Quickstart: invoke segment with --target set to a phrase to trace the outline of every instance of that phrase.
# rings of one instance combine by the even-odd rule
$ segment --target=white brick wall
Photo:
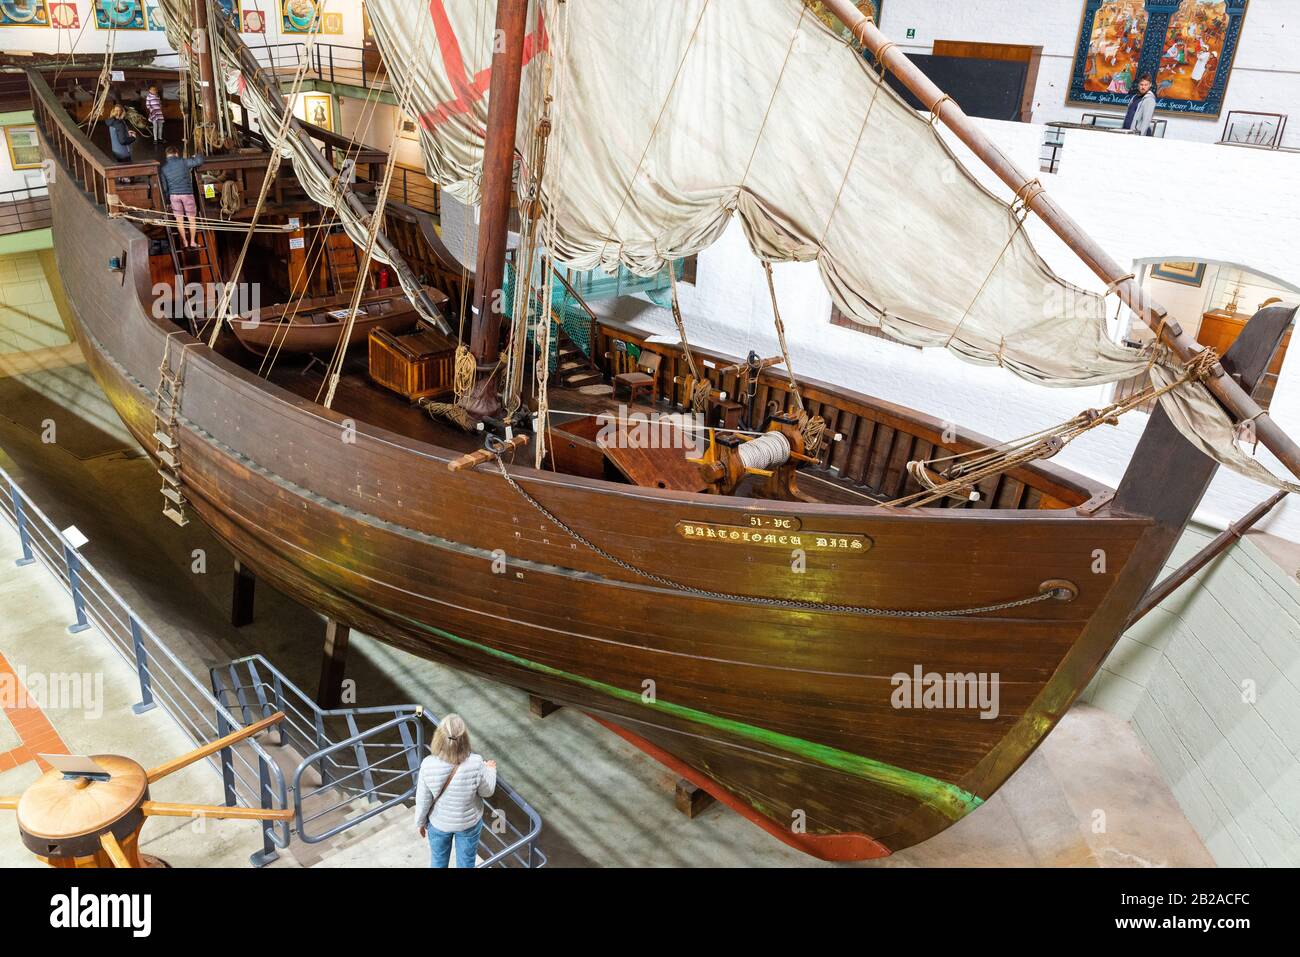
[[[1297,866],[1300,862],[1300,665],[1300,587],[1249,535],[1199,574],[1123,637],[1082,699],[1129,719],[1158,764],[1187,816],[1220,866]],[[1190,528],[1169,561],[1169,571],[1187,559],[1214,537],[1209,529]]]
[[[1043,57],[1034,99],[1034,122],[1041,123],[1064,120],[1077,121],[1083,114],[1115,111],[1091,105],[1081,107],[1065,103],[1085,2],[1079,0],[886,0],[882,14],[881,30],[907,52],[930,53],[935,39],[1043,46]],[[1223,116],[1217,120],[1158,114],[1169,121],[1168,137],[1211,142],[1218,141],[1228,110],[1292,113],[1294,123],[1285,145],[1300,146],[1300,74],[1293,49],[1300,38],[1300,0],[1258,0],[1250,4],[1225,98]],[[908,28],[916,29],[915,39],[905,39]]]

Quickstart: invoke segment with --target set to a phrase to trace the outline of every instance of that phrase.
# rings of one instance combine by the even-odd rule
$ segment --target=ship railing
[[[74,634],[89,632],[93,628],[136,673],[140,698],[132,710],[140,715],[160,706],[198,747],[208,744],[245,725],[218,700],[79,550],[85,544],[73,527],[61,532],[6,471],[0,468],[0,512],[17,533],[21,552],[17,565],[42,564],[69,594],[73,621],[68,630]],[[263,732],[262,739],[251,739],[205,759],[222,775],[226,806],[290,809],[284,775],[262,743],[269,732]],[[259,865],[275,859],[277,848],[287,848],[291,835],[288,821],[264,823],[263,849],[251,858]]]
[[[211,669],[213,691],[218,698],[247,724],[279,711],[287,717],[277,725],[283,743],[301,757],[293,773],[290,794],[295,812],[294,830],[297,838],[309,844],[322,842],[400,805],[409,807],[415,800],[420,764],[427,755],[438,720],[422,705],[322,708],[262,655],[250,655]],[[547,859],[536,843],[542,826],[539,814],[505,781],[498,777],[496,793],[485,801],[481,867],[542,867]]]
[[[0,235],[7,235],[50,227],[52,222],[48,187],[43,183],[22,188],[0,191]]]
[[[300,41],[290,41],[273,44],[256,42],[245,36],[246,44],[260,65],[282,78],[289,77],[306,64],[305,77],[336,85],[368,87],[387,84],[387,74],[377,51],[368,56],[364,47],[334,43],[318,40],[310,45]],[[154,66],[179,69],[182,63],[179,53],[165,53],[154,57]]]
[[[157,173],[158,161],[119,163],[110,160],[86,134],[58,100],[44,76],[35,70],[29,70],[27,75],[32,94],[33,114],[51,152],[62,160],[62,171],[73,177],[96,203],[107,206],[110,196],[119,195],[121,181],[141,178],[147,181]],[[50,170],[55,175],[61,175],[60,171]]]

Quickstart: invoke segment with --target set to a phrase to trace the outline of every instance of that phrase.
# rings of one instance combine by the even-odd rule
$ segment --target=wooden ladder
[[[152,412],[155,423],[156,454],[160,464],[158,472],[163,481],[160,491],[163,497],[163,515],[182,527],[188,524],[187,508],[188,502],[183,492],[177,419],[180,408],[185,362],[189,350],[182,346],[178,365],[174,373],[171,367],[170,349],[175,333],[166,337],[163,357],[159,368],[160,380]]]

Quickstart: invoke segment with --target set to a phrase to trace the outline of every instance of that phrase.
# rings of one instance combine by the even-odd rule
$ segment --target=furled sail
[[[239,95],[242,107],[252,116],[258,118],[259,125],[269,138],[278,129],[287,107],[281,97],[263,89],[263,85],[243,68],[242,41],[229,25],[217,20],[217,36],[203,41],[213,43],[214,60],[221,72],[228,93]],[[307,151],[316,149],[313,145],[291,134],[281,143],[281,156],[293,162],[295,175],[312,201],[325,208],[332,209],[352,242],[362,249],[367,246],[370,224],[369,217],[362,216],[341,199],[340,190],[348,187],[338,177],[328,175]],[[192,8],[188,0],[160,0],[160,7],[169,42],[184,55],[194,40],[194,25]],[[428,302],[425,293],[404,270],[397,270],[396,275],[412,303],[425,319],[441,327],[444,321]],[[373,260],[386,264],[391,262],[377,243],[372,252]]]

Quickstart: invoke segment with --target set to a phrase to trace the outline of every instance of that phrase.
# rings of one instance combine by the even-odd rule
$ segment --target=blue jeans
[[[454,838],[457,868],[474,868],[476,864],[476,854],[483,822],[481,817],[473,826],[459,832],[444,832],[431,826],[427,826],[427,837],[431,852],[431,868],[447,868]]]

